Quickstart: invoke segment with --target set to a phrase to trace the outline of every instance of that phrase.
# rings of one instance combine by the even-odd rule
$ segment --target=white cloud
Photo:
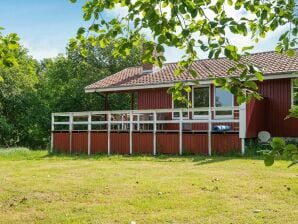
[[[35,42],[33,43],[32,41],[22,40],[21,43],[23,46],[29,50],[29,55],[38,60],[41,60],[45,58],[51,58],[56,57],[59,53],[63,53],[66,51],[63,49],[59,49],[53,46],[55,46],[56,45],[46,42],[47,41]]]

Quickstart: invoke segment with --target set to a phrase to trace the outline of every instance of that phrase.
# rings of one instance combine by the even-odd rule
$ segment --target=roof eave
[[[97,88],[85,88],[85,93],[106,92],[115,92],[122,91],[137,90],[144,89],[161,88],[165,88],[173,86],[180,81],[170,81],[172,82],[167,82],[156,84],[146,84],[138,85],[118,86],[111,87]],[[276,79],[291,78],[298,78],[298,71],[294,71],[292,72],[268,73],[264,75],[264,80]],[[211,84],[211,83],[214,78],[209,78],[205,79],[196,80],[188,81],[181,81],[189,85],[194,85],[194,81],[199,81],[201,85]],[[255,78],[251,79],[254,80],[258,80]]]

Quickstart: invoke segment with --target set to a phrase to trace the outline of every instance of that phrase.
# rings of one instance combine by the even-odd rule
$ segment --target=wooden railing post
[[[133,114],[131,110],[130,113],[130,118],[129,133],[129,148],[130,146],[129,151],[130,156],[132,154],[133,144],[133,138],[132,140],[133,136]]]
[[[107,141],[108,145],[108,155],[110,155],[111,149],[110,145],[111,145],[110,139],[111,125],[111,115],[109,111],[107,115],[108,121],[107,120],[108,124],[108,143]]]
[[[156,111],[154,111],[153,116],[153,155],[156,155],[156,139],[157,125],[156,123],[157,119],[157,115]]]
[[[241,154],[244,155],[245,153],[245,146],[246,130],[246,104],[244,103],[240,105],[239,110],[239,138],[241,138]]]
[[[70,155],[72,152],[72,138],[73,124],[73,113],[71,113],[69,117],[69,145]]]
[[[183,151],[183,136],[182,138],[183,132],[182,134],[183,130],[183,115],[182,108],[179,112],[179,155],[182,155]]]
[[[53,153],[53,149],[54,145],[53,147],[54,141],[54,125],[55,119],[54,114],[51,114],[51,141],[50,152]]]
[[[210,107],[208,111],[209,112],[208,123],[208,155],[211,156],[212,152],[212,111]]]
[[[91,114],[89,111],[88,118],[88,155],[92,154],[91,153],[91,134],[92,124],[91,126],[92,118]]]

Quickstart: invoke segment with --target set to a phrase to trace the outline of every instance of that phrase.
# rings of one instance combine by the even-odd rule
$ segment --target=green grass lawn
[[[98,156],[89,158],[85,156],[49,156],[46,151],[31,151],[24,149],[17,150],[0,150],[0,223],[130,223],[134,221],[138,223],[272,223],[284,224],[289,223],[298,223],[298,165],[287,169],[288,161],[277,161],[273,167],[265,167],[262,160],[249,158],[225,157],[170,157],[162,156],[158,157],[122,156]]]

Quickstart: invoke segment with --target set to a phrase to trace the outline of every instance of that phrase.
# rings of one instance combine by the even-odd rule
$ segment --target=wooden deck
[[[148,110],[114,111],[84,112],[52,113],[52,119],[51,150],[58,152],[79,154],[84,153],[90,155],[99,153],[114,154],[150,154],[154,155],[159,154],[202,154],[206,155],[227,153],[233,151],[244,153],[245,123],[245,106],[243,107],[210,108],[190,109],[170,109]],[[209,114],[202,119],[192,119],[192,114],[197,113],[203,111]],[[217,111],[230,111],[232,115],[218,117],[214,116]],[[215,131],[215,127],[220,126],[229,126],[231,130],[223,131]],[[187,112],[188,116],[184,117]]]

